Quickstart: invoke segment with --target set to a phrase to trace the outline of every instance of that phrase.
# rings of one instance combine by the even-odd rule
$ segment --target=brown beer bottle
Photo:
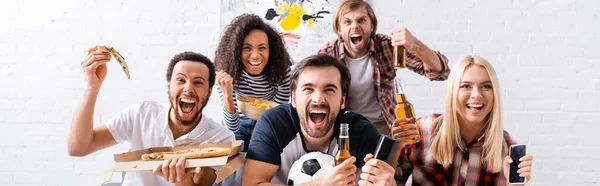
[[[396,69],[401,68],[406,68],[406,58],[405,47],[403,46],[393,46],[393,58],[394,66]],[[397,28],[399,28],[403,27],[403,24],[401,20],[396,20],[396,24]]]
[[[397,103],[394,109],[396,118],[407,118],[411,121],[407,122],[401,123],[399,125],[407,124],[411,122],[415,122],[415,114],[413,106],[407,99],[403,90],[403,89],[400,78],[397,76],[394,80],[394,86],[395,98]],[[418,135],[415,139],[410,139],[404,142],[406,144],[412,144],[420,141],[420,139]]]
[[[335,164],[336,166],[340,164],[347,159],[351,157],[351,155],[349,149],[349,124],[347,123],[341,123],[340,126],[340,132],[338,140],[338,150],[336,154],[335,155]],[[349,168],[353,167],[352,166],[351,164],[348,168]]]
[[[406,68],[406,64],[405,47],[403,46],[394,46],[393,49],[393,55],[394,67],[397,68]]]

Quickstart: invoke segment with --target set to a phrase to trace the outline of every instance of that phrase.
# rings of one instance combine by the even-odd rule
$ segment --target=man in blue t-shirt
[[[344,109],[350,81],[349,71],[344,64],[332,56],[322,54],[308,57],[295,66],[291,76],[292,102],[270,109],[263,113],[257,122],[249,147],[243,174],[243,185],[258,185],[287,184],[288,173],[293,163],[303,155],[314,150],[333,155],[337,150],[337,139],[339,135],[340,123],[349,123],[350,152],[352,157],[337,165],[325,165],[324,171],[314,184],[321,185],[355,185],[355,179],[360,178],[359,184],[395,185],[393,175],[395,170],[388,163],[372,158],[371,154],[375,149],[380,135],[376,128],[365,118],[358,114],[350,112],[339,113]],[[360,172],[356,168],[361,168]],[[361,173],[359,177],[357,173]]]

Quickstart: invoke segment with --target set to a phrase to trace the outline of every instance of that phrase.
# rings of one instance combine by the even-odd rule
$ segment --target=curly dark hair
[[[277,86],[282,82],[283,82],[288,70],[292,63],[289,55],[278,32],[262,20],[259,16],[252,14],[242,14],[234,19],[227,27],[221,38],[217,49],[215,53],[215,60],[214,60],[217,70],[222,70],[230,74],[234,82],[239,79],[244,68],[241,58],[242,49],[244,40],[250,31],[257,29],[265,32],[268,38],[269,52],[269,60],[261,73],[267,78],[271,86]]]

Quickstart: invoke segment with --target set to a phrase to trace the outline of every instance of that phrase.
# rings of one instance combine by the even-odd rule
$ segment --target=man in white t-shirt
[[[208,117],[203,117],[202,112],[208,101],[215,79],[215,74],[212,62],[203,55],[191,52],[186,52],[176,55],[169,64],[166,76],[170,106],[164,106],[154,101],[141,101],[127,108],[114,118],[99,126],[93,127],[93,113],[99,91],[107,73],[106,63],[110,61],[110,54],[97,50],[97,47],[93,47],[88,50],[88,55],[81,65],[86,77],[87,87],[83,97],[74,114],[69,132],[68,147],[70,156],[84,156],[118,143],[129,142],[132,151],[159,146],[172,146],[234,141],[234,134]],[[184,169],[185,159],[184,157],[167,160],[152,171],[127,172],[122,185],[211,185],[217,177],[214,168],[206,168]]]

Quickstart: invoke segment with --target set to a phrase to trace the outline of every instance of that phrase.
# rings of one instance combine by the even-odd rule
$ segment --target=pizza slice
[[[225,156],[230,154],[231,150],[230,148],[214,147],[207,147],[209,148],[205,148],[201,149],[200,154],[201,158],[212,157],[216,157]]]
[[[124,58],[117,50],[112,47],[104,45],[99,45],[98,48],[98,50],[109,53],[115,58],[122,68],[126,75],[128,79],[130,79],[130,75],[128,67],[126,62]]]
[[[204,158],[215,157],[226,156],[231,152],[231,148],[213,147],[207,147],[209,148],[197,149],[193,149],[185,150],[170,152],[157,152],[153,153],[143,154],[141,158],[145,161],[154,160],[165,160],[176,157],[184,156],[188,159]]]

